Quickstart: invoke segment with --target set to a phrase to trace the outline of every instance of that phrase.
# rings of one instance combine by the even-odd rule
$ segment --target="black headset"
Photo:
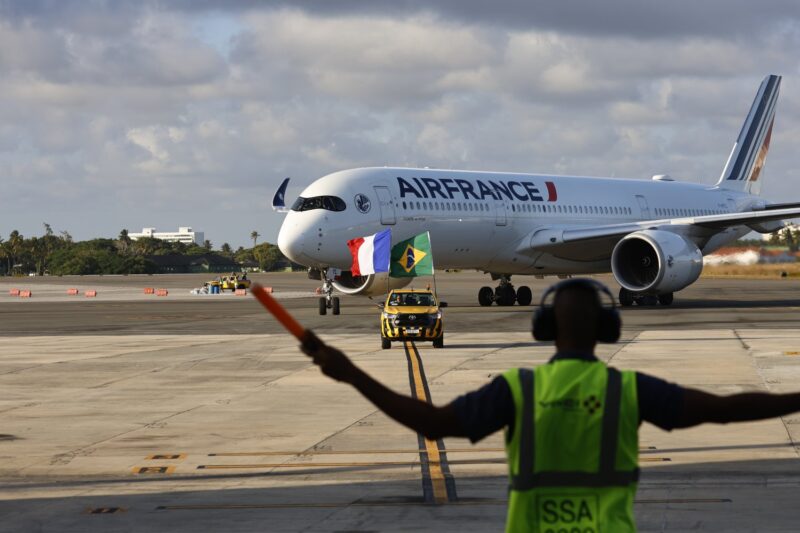
[[[621,333],[621,318],[615,305],[613,296],[607,287],[598,281],[586,278],[575,278],[562,281],[550,287],[543,295],[538,309],[534,312],[532,327],[533,336],[536,340],[545,341],[556,340],[557,327],[553,303],[546,303],[549,296],[553,294],[553,301],[560,291],[573,287],[581,287],[596,291],[600,307],[598,315],[597,332],[597,341],[607,343],[614,343],[618,341]],[[607,295],[611,305],[602,305],[602,294]]]

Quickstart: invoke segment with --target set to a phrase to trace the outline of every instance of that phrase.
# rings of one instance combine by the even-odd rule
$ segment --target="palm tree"
[[[254,244],[254,248],[257,244],[257,240],[261,235],[256,231],[258,230],[253,230],[250,235],[250,238],[253,240]]]
[[[7,246],[2,237],[0,237],[0,259],[4,259],[10,262],[10,258],[7,250]],[[6,274],[10,272],[10,265],[6,265],[8,266],[4,269]]]
[[[24,237],[20,234],[18,230],[13,230],[10,234],[7,244],[7,248],[9,253],[9,272],[13,271],[16,264],[23,251],[22,248],[24,244]]]
[[[212,244],[210,240],[206,239],[203,244],[203,249],[204,247],[206,251],[210,252],[212,249]]]
[[[127,229],[122,229],[119,234],[118,239],[123,255],[127,253],[129,247],[132,240],[129,236]]]

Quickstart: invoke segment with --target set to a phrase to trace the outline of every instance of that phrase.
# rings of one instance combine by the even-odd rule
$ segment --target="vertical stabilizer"
[[[778,99],[781,77],[776,75],[769,75],[762,82],[723,171],[717,186],[723,188],[757,194],[761,191],[759,178],[765,162],[770,142],[775,113],[775,107]]]

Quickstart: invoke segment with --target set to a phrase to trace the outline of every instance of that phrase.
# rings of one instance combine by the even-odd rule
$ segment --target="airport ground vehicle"
[[[220,282],[220,286],[222,291],[227,290],[233,291],[237,289],[246,289],[250,287],[251,281],[244,275],[240,276],[239,274],[232,274],[229,276],[223,276]]]
[[[385,301],[381,315],[381,348],[390,349],[392,341],[401,340],[413,340],[432,341],[434,348],[442,348],[444,344],[444,334],[441,308],[446,307],[446,302],[439,302],[435,295],[429,290],[402,289],[390,291]]]

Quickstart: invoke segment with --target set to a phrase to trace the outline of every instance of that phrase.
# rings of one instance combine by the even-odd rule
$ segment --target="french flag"
[[[389,228],[373,235],[363,237],[359,237],[348,241],[347,245],[353,257],[353,261],[351,269],[352,275],[359,276],[381,272],[388,272],[389,268],[391,247],[391,232]]]

